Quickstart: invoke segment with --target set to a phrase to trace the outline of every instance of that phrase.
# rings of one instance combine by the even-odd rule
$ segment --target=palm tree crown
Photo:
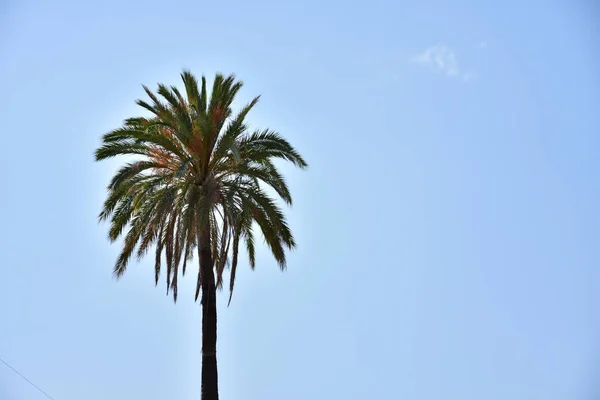
[[[255,266],[255,237],[252,226],[258,226],[271,252],[282,269],[286,266],[286,249],[295,248],[294,238],[281,209],[264,188],[269,187],[286,203],[291,205],[292,201],[288,185],[274,164],[275,159],[286,160],[301,168],[308,167],[303,158],[282,136],[271,130],[249,130],[244,118],[259,100],[258,96],[234,115],[230,106],[243,84],[232,76],[216,75],[209,96],[205,77],[199,82],[189,71],[181,73],[185,89],[185,96],[176,87],[159,84],[156,94],[144,86],[151,103],[138,99],[137,104],[150,112],[151,116],[125,119],[123,126],[104,135],[95,155],[97,161],[121,155],[136,155],[136,161],[127,163],[115,173],[108,187],[108,194],[99,217],[100,221],[110,219],[109,239],[113,242],[123,236],[123,247],[114,267],[114,274],[119,278],[125,271],[128,263],[134,254],[140,259],[155,245],[155,282],[158,283],[162,263],[166,264],[167,295],[171,289],[176,302],[179,273],[185,274],[187,264],[197,247],[199,255],[202,239],[210,245],[210,262],[216,276],[216,287],[222,287],[224,269],[230,267],[230,302],[234,287],[240,240],[245,244],[251,267]],[[199,294],[206,269],[200,267],[198,273],[195,299]]]

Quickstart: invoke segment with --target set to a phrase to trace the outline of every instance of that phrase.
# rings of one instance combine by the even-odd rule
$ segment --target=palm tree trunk
[[[201,400],[218,400],[218,378],[216,352],[217,329],[216,287],[213,266],[213,261],[211,252],[209,228],[205,226],[200,233],[199,244],[199,251],[200,265],[202,276],[202,295],[201,299],[202,309],[202,367]]]

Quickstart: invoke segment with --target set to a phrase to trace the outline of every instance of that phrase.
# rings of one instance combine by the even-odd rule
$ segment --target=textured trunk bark
[[[200,267],[202,271],[202,294],[201,298],[202,310],[202,367],[201,400],[218,400],[218,378],[216,352],[217,330],[216,287],[213,265],[213,261],[211,251],[209,230],[205,227],[200,234],[199,243],[200,263]]]

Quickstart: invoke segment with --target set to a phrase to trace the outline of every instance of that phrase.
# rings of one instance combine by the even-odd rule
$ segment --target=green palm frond
[[[113,269],[117,279],[125,272],[131,257],[142,259],[154,245],[155,284],[158,284],[164,261],[167,289],[177,301],[179,273],[184,275],[195,250],[200,251],[201,238],[210,238],[211,259],[218,287],[222,287],[225,271],[229,268],[229,303],[233,294],[241,244],[245,248],[251,269],[256,265],[254,226],[258,227],[279,266],[285,269],[286,251],[295,248],[294,239],[283,212],[275,200],[265,190],[268,186],[284,203],[293,204],[290,188],[273,161],[277,159],[287,161],[301,168],[307,168],[307,163],[291,144],[276,132],[267,129],[250,131],[246,119],[261,97],[256,97],[234,114],[230,106],[244,84],[231,75],[216,74],[209,96],[206,78],[199,80],[185,69],[181,74],[184,90],[158,83],[156,93],[143,85],[149,100],[136,100],[137,105],[151,113],[151,117],[134,117],[126,119],[121,127],[105,134],[94,156],[99,161],[119,156],[137,156],[135,161],[126,163],[114,174],[108,185],[108,194],[98,217],[100,221],[109,221],[109,238],[111,242],[123,237],[122,247]],[[203,280],[200,268],[197,277],[196,300]]]

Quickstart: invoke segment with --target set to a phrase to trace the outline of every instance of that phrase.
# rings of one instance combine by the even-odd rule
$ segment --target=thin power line
[[[26,377],[14,368],[1,358],[0,357],[0,362],[1,362],[26,381],[49,399],[52,400],[56,400],[53,398],[48,394],[36,385]]]

